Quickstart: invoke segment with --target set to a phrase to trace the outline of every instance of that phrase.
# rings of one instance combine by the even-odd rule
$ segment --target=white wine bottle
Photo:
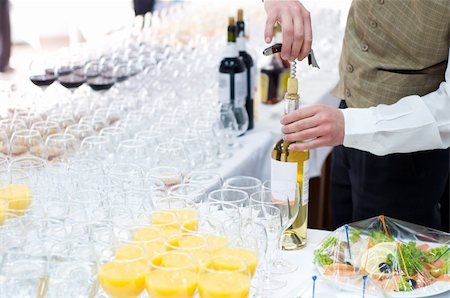
[[[305,246],[307,242],[307,228],[308,210],[309,188],[309,151],[294,151],[289,149],[290,142],[287,142],[281,139],[275,145],[272,151],[271,172],[271,177],[272,181],[277,180],[283,180],[293,184],[289,189],[295,189],[296,182],[300,187],[299,198],[291,197],[296,195],[296,191],[289,195],[290,200],[300,199],[298,215],[290,228],[285,233],[283,245],[283,249],[288,250],[294,250],[299,249]],[[287,84],[287,92],[284,99],[285,109],[286,114],[290,113],[299,108],[298,82],[295,77],[289,77]]]

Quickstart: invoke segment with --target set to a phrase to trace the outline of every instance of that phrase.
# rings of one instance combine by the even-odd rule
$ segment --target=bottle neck
[[[299,107],[300,102],[299,99],[291,99],[285,98],[284,101],[284,113],[287,114],[292,112],[298,109]]]
[[[236,40],[237,48],[239,52],[245,52],[246,50],[246,41],[244,36],[238,36]]]
[[[239,54],[236,43],[234,42],[228,42],[224,50],[224,54],[223,57],[226,58],[235,58],[239,56]]]

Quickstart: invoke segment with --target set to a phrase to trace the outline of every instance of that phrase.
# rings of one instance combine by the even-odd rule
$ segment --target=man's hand
[[[273,28],[277,21],[282,25],[283,40],[283,45],[281,55],[284,60],[292,61],[296,59],[303,60],[310,53],[312,41],[312,35],[310,14],[298,0],[265,0],[264,4],[267,15],[267,18],[265,28],[265,39],[266,43],[271,43],[273,36]]]
[[[297,151],[311,149],[326,146],[334,146],[342,144],[344,139],[345,127],[344,117],[341,110],[322,105],[313,105],[315,106],[304,107],[284,116],[281,121],[284,140],[290,142],[298,142],[300,143],[291,144],[289,148]]]

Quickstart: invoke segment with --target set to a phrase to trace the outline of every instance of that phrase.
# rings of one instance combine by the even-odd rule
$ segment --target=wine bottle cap
[[[229,26],[235,25],[235,21],[234,17],[229,17],[228,21],[229,19]]]
[[[243,21],[243,9],[238,9],[237,14],[237,20],[239,21]]]

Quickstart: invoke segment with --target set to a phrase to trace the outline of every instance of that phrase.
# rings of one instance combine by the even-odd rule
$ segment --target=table
[[[329,231],[312,229],[308,229],[308,245],[303,249],[295,251],[283,251],[283,257],[296,264],[298,267],[297,271],[280,277],[285,277],[288,283],[287,287],[272,296],[272,294],[266,298],[284,298],[311,297],[312,276],[315,275],[319,276],[319,274],[312,262],[314,249],[319,245],[322,240],[328,236],[331,232]],[[350,298],[350,293],[346,293],[330,284],[325,282],[316,283],[316,298],[320,298],[324,297],[329,298],[335,297]],[[436,298],[450,298],[450,292],[449,292],[438,295],[430,296]],[[358,294],[354,297],[360,297]]]

